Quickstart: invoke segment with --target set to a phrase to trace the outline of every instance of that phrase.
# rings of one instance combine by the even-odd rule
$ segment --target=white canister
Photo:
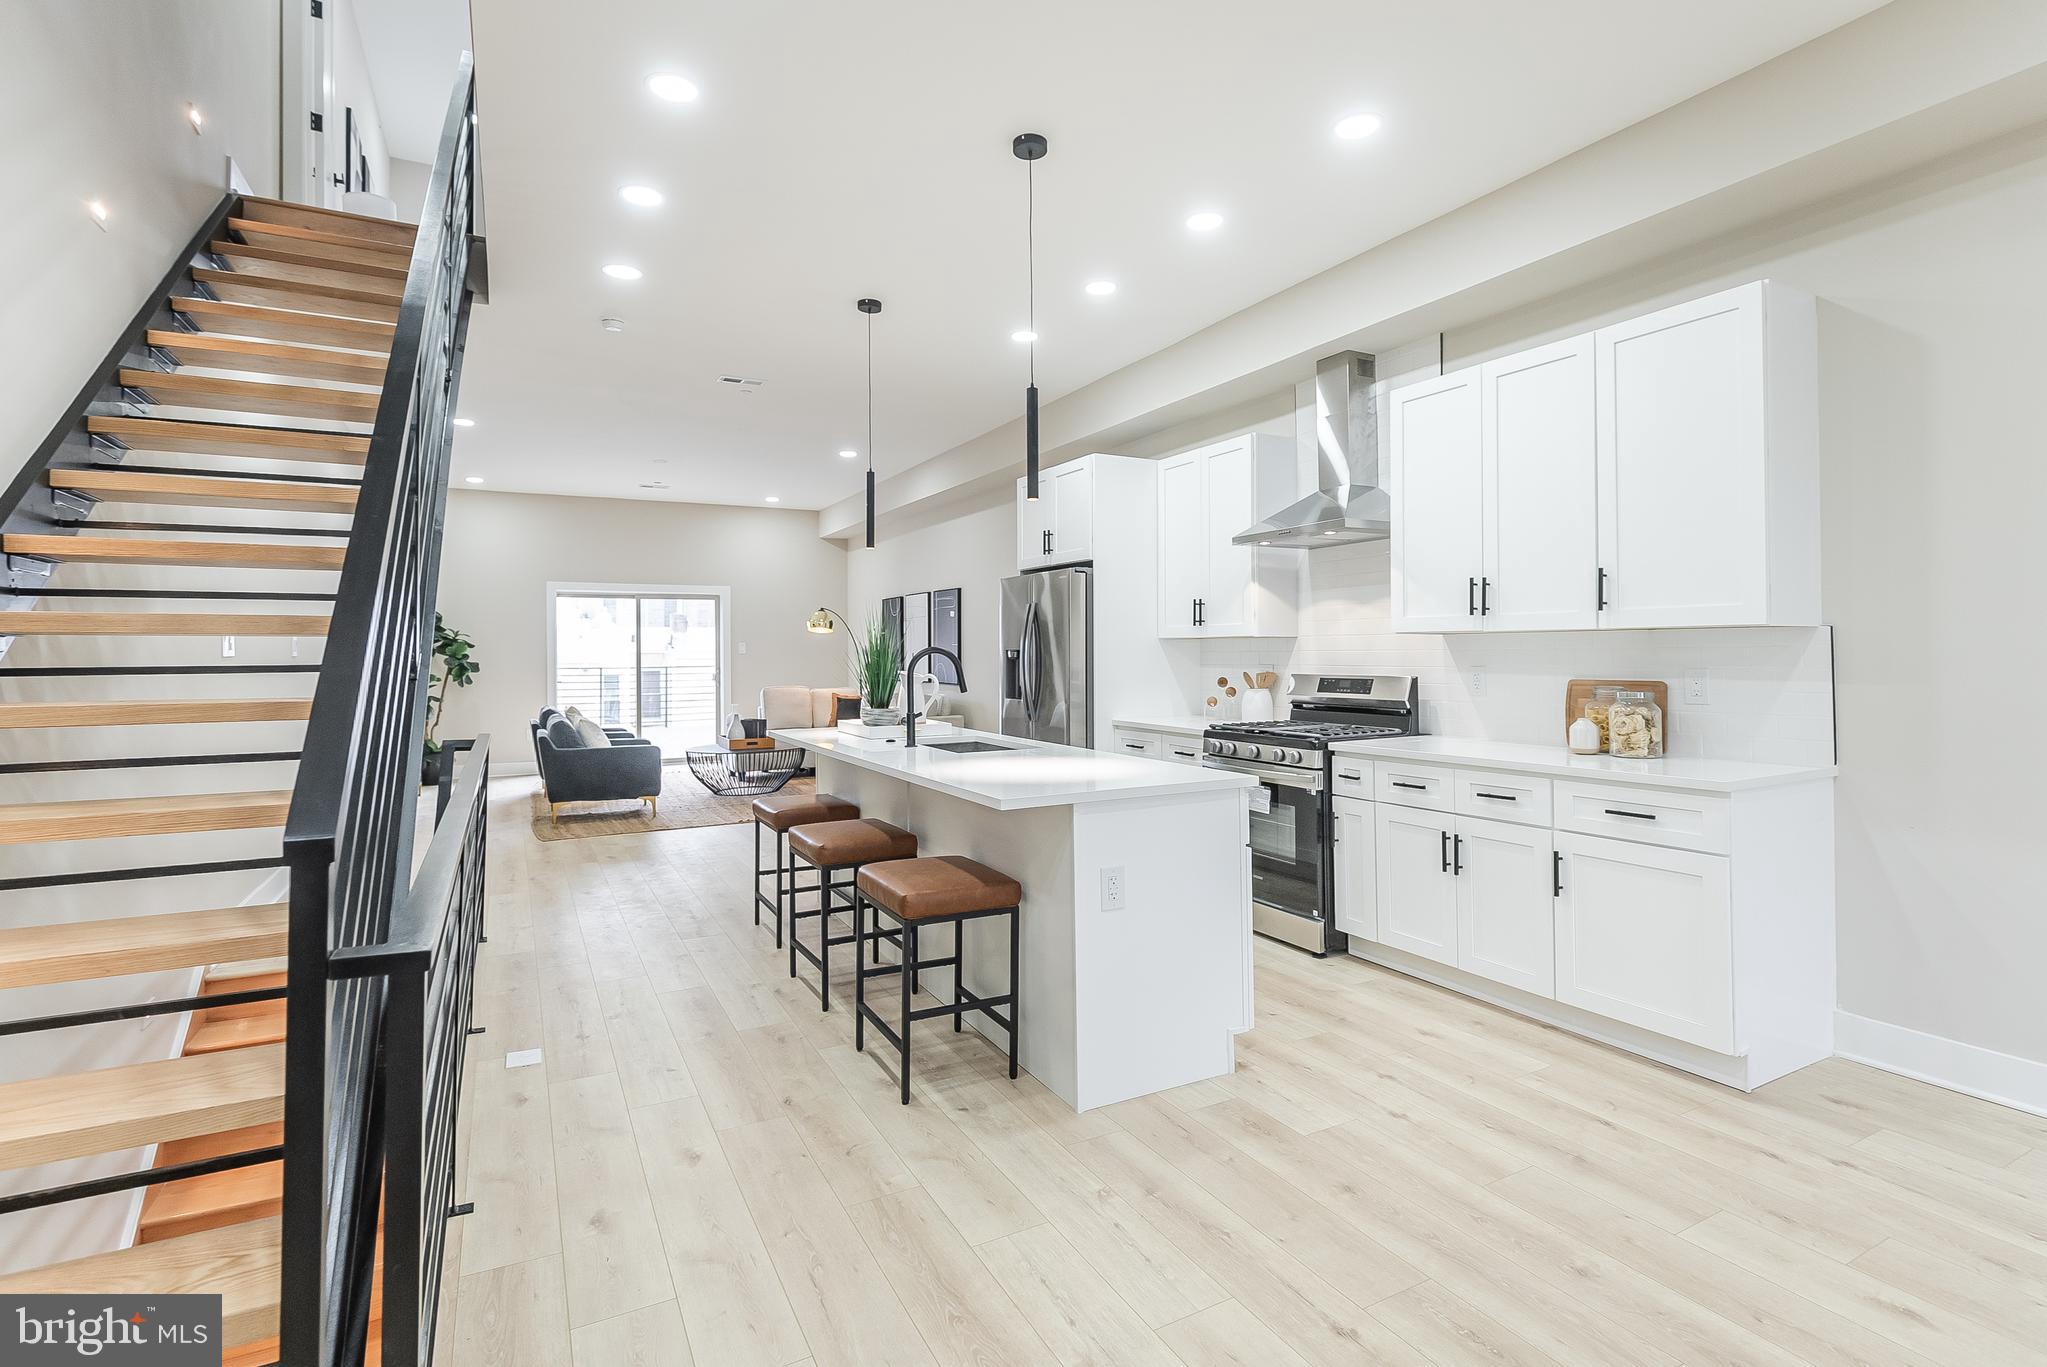
[[[1597,755],[1601,751],[1599,725],[1589,717],[1581,716],[1571,723],[1568,732],[1568,747],[1574,755]]]
[[[1241,719],[1246,722],[1268,722],[1274,720],[1274,699],[1271,691],[1266,689],[1247,689],[1241,693]]]

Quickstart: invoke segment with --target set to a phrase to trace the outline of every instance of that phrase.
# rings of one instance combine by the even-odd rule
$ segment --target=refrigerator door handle
[[[1019,695],[1023,705],[1026,720],[1034,723],[1037,719],[1038,692],[1037,688],[1040,650],[1037,634],[1038,604],[1034,601],[1026,609],[1020,633]]]

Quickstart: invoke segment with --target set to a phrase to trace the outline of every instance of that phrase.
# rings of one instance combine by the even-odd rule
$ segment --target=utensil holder
[[[1247,689],[1240,695],[1241,719],[1246,722],[1268,722],[1274,720],[1274,699],[1271,691],[1266,689]]]

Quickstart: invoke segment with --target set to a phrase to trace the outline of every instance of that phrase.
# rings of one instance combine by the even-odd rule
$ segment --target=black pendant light
[[[867,466],[865,478],[865,547],[871,549],[876,545],[876,479],[873,463],[873,345],[872,328],[873,316],[882,310],[881,300],[862,297],[855,306],[867,317]]]
[[[1047,156],[1048,142],[1044,135],[1036,133],[1022,133],[1013,140],[1013,155],[1025,162],[1027,170],[1027,241],[1029,361],[1030,377],[1025,404],[1026,430],[1026,499],[1035,501],[1039,494],[1038,390],[1035,383],[1035,355],[1036,339],[1035,316],[1034,205],[1034,162]]]

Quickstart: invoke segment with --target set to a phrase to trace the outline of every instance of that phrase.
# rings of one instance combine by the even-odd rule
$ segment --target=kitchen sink
[[[1020,748],[977,740],[960,740],[956,741],[920,743],[923,747],[957,753],[975,753],[1012,750]]]

